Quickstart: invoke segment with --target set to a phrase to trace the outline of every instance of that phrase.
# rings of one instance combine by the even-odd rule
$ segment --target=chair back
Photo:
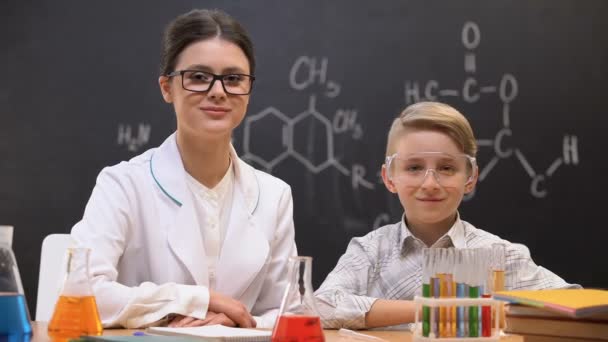
[[[57,300],[65,277],[67,260],[65,256],[66,249],[73,246],[74,244],[70,234],[52,234],[45,237],[42,244],[38,285],[37,299],[35,321],[50,321]]]

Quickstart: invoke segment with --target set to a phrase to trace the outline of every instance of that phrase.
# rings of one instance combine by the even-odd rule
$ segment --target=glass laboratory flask
[[[67,271],[61,292],[56,304],[52,317],[48,326],[48,335],[54,341],[65,341],[85,335],[101,335],[103,330],[97,308],[90,281],[89,270],[89,257],[90,249],[86,248],[67,248]]]
[[[279,316],[275,324],[272,335],[271,342],[324,342],[325,340],[321,326],[320,318],[313,293],[311,279],[312,257],[299,256],[295,257],[290,257],[288,267],[288,278],[289,282],[285,290],[280,309]]]
[[[0,341],[29,341],[31,337],[32,331],[29,313],[26,302],[19,272],[14,254],[11,248],[13,228],[12,226],[0,226],[0,331]]]

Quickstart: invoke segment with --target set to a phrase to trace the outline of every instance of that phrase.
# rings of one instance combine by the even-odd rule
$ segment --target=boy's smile
[[[439,202],[443,200],[444,199],[436,198],[416,198],[419,200],[425,202]]]
[[[425,235],[430,232],[434,236],[444,234],[452,226],[459,206],[464,195],[472,190],[477,177],[469,178],[471,170],[465,170],[465,161],[459,164],[455,162],[467,159],[450,158],[444,156],[459,156],[463,153],[451,137],[439,131],[427,130],[411,130],[404,133],[396,142],[396,150],[398,163],[391,164],[391,171],[383,169],[383,178],[389,191],[397,194],[404,209],[408,227],[412,233],[421,232]],[[391,179],[387,176],[391,173]]]

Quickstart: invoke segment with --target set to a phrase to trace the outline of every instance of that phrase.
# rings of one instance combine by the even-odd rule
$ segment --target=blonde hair
[[[447,135],[458,145],[462,152],[473,157],[476,157],[477,146],[473,131],[467,119],[457,110],[449,105],[437,102],[418,102],[407,107],[401,113],[393,122],[388,134],[387,143],[387,156],[394,154],[396,149],[396,141],[409,131],[416,130],[428,130],[441,132]]]

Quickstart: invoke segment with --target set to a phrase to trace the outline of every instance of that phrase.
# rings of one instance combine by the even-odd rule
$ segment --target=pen
[[[387,342],[387,340],[377,337],[365,334],[359,333],[348,329],[343,328],[339,329],[338,333],[341,337],[345,337],[368,341],[381,342],[379,341]]]

